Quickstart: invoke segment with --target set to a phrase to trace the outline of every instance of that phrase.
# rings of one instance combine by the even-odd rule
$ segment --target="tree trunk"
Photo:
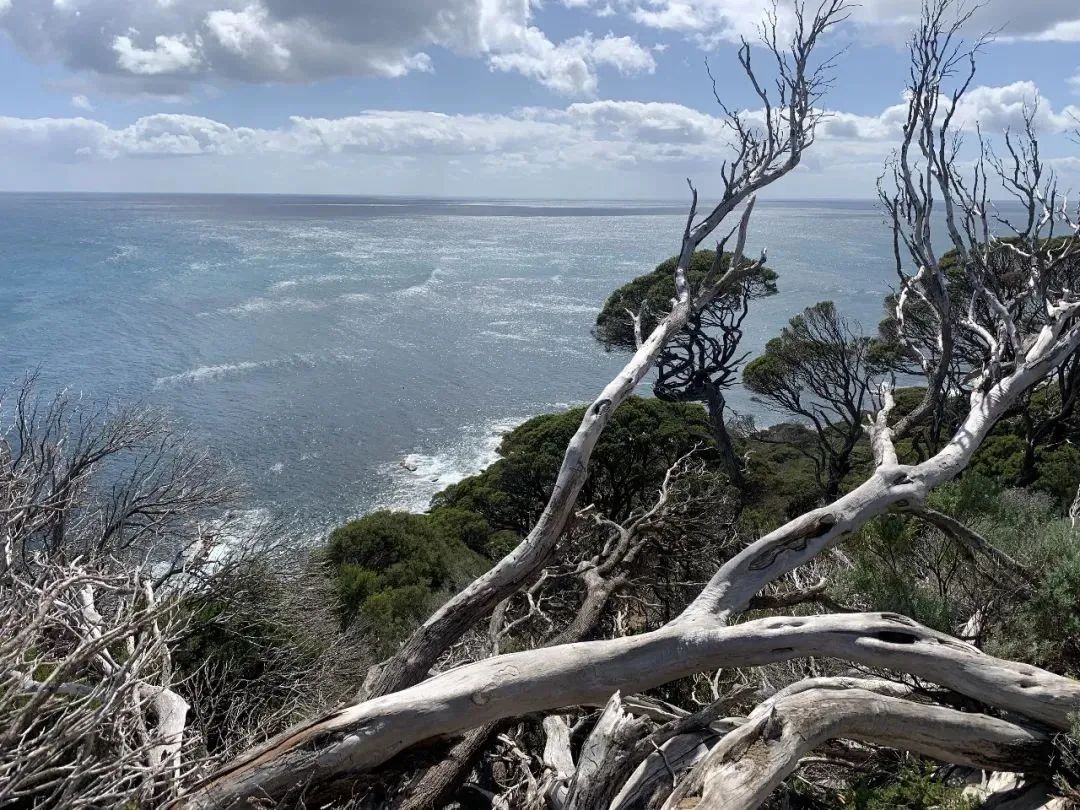
[[[1080,709],[1080,682],[1023,664],[994,658],[971,646],[895,614],[848,614],[764,619],[723,626],[713,617],[685,616],[656,631],[607,640],[571,644],[499,656],[454,668],[414,687],[340,710],[279,736],[226,767],[180,802],[186,808],[228,808],[252,796],[279,796],[296,786],[324,781],[335,775],[372,770],[415,743],[510,717],[572,705],[588,705],[607,700],[615,692],[636,693],[703,670],[760,665],[806,657],[829,657],[906,672],[980,701],[1063,730],[1069,727],[1068,715]]]
[[[445,806],[452,798],[500,726],[496,721],[469,731],[448,753],[442,761],[428,769],[408,787],[406,795],[393,804],[393,810],[437,810]]]
[[[727,474],[732,484],[741,489],[745,487],[745,477],[724,420],[724,413],[726,406],[726,400],[721,390],[713,384],[705,384],[704,402],[709,416],[710,427],[724,470]]]

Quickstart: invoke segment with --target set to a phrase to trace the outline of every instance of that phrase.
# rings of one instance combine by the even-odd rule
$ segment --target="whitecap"
[[[338,283],[350,281],[352,277],[342,274],[323,274],[321,275],[306,275],[295,278],[279,281],[271,285],[271,290],[287,289],[302,285],[322,285]]]
[[[244,361],[245,362],[205,365],[172,375],[163,376],[156,379],[154,385],[154,389],[186,383],[198,383],[235,376],[262,367],[262,363]]]
[[[447,274],[442,268],[436,267],[429,274],[427,278],[423,281],[405,288],[399,291],[400,294],[408,296],[423,294],[428,292],[440,282]]]
[[[245,361],[202,366],[174,374],[158,377],[153,385],[155,389],[186,384],[194,384],[218,381],[235,377],[261,370],[285,368],[312,368],[330,363],[350,363],[356,360],[356,355],[344,353],[317,354],[313,353],[299,353],[284,357],[261,361]]]
[[[219,313],[242,316],[281,311],[314,311],[324,308],[329,302],[298,298],[286,298],[272,299],[257,297],[235,306],[221,309]]]
[[[532,338],[528,336],[520,334],[504,333],[491,330],[482,330],[478,333],[484,336],[497,338],[503,340],[528,341]]]

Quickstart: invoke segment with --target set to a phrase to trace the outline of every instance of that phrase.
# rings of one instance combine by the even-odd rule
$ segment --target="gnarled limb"
[[[1037,770],[1046,766],[1050,740],[1044,732],[1001,719],[924,704],[848,685],[841,689],[812,688],[772,700],[751,715],[748,722],[726,735],[670,796],[665,806],[668,810],[719,807],[729,810],[755,810],[798,764],[799,760],[829,739],[845,738],[908,750],[947,762],[991,770]]]
[[[641,691],[696,672],[715,668],[753,666],[811,656],[826,656],[911,674],[987,704],[1063,729],[1068,727],[1068,714],[1080,708],[1080,682],[1030,666],[994,658],[971,646],[894,614],[848,614],[807,617],[762,619],[731,626],[717,626],[716,620],[678,621],[656,631],[635,636],[575,644],[498,656],[450,670],[410,689],[345,708],[269,742],[213,779],[186,799],[185,807],[228,807],[249,796],[278,795],[292,786],[336,774],[374,768],[400,751],[420,741],[526,713],[602,701],[618,690]]]

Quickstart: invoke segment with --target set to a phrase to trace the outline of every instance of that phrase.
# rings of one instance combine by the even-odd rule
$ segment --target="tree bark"
[[[615,691],[638,692],[705,669],[753,666],[811,656],[837,658],[865,665],[906,672],[980,701],[1060,729],[1069,727],[1068,715],[1080,709],[1080,682],[1026,665],[994,658],[971,646],[894,614],[848,614],[810,617],[779,617],[726,626],[701,618],[679,620],[659,630],[635,636],[574,644],[498,656],[445,672],[416,687],[342,709],[271,741],[219,773],[182,803],[189,808],[229,807],[251,796],[277,796],[299,784],[326,779],[335,774],[369,770],[420,741],[526,713],[606,701]]]
[[[1047,766],[1051,741],[1046,733],[993,717],[924,704],[849,686],[842,689],[810,689],[770,703],[755,711],[747,723],[725,736],[670,796],[664,810],[722,807],[726,810],[756,810],[782,780],[794,771],[802,757],[830,739],[844,738],[916,752],[945,762],[991,770],[1036,770]]]

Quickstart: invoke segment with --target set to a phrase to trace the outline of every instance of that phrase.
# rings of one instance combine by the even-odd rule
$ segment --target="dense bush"
[[[383,642],[391,642],[402,637],[429,613],[438,594],[462,586],[484,568],[485,560],[451,531],[459,527],[473,540],[483,535],[478,520],[456,520],[451,515],[440,522],[430,516],[399,512],[377,511],[333,530],[324,552],[327,563],[333,566],[342,622],[347,626],[360,616],[369,623],[374,634]]]
[[[323,556],[331,569],[342,623],[347,626],[360,620],[382,644],[391,644],[404,636],[432,611],[442,597],[465,584],[489,564],[512,549],[537,518],[546,502],[568,442],[581,421],[584,410],[578,407],[565,412],[534,417],[506,435],[500,445],[500,459],[480,473],[436,494],[431,511],[423,515],[380,510],[333,530]],[[705,411],[698,405],[673,403],[631,397],[618,409],[593,452],[589,477],[578,503],[583,506],[594,502],[602,513],[620,519],[645,500],[653,499],[666,470],[675,460],[698,446],[700,458],[711,462],[710,437]]]
[[[964,795],[961,787],[947,785],[935,777],[935,767],[917,760],[901,766],[896,774],[879,774],[873,777],[866,777],[856,782],[843,800],[843,810],[974,810],[980,806],[981,801]]]
[[[956,518],[1031,571],[1033,582],[1020,583],[986,559],[974,559],[959,545],[913,516],[889,515],[877,519],[843,548],[851,564],[836,580],[836,599],[860,608],[899,612],[944,632],[955,633],[974,616],[980,617],[980,645],[994,654],[1066,672],[1080,672],[1080,539],[1049,496],[1028,490],[1005,489],[997,480],[972,472],[934,492],[930,506]]]

